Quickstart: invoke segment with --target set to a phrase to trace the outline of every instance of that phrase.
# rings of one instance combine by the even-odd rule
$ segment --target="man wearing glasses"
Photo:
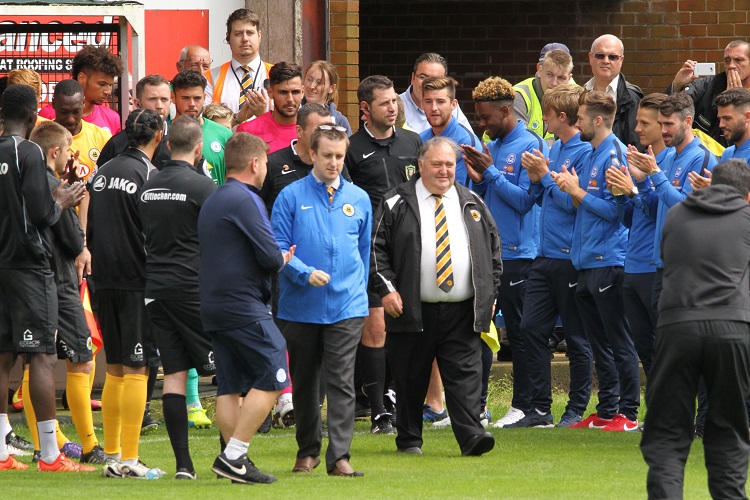
[[[176,68],[178,72],[189,70],[194,70],[203,73],[210,70],[213,61],[208,50],[199,45],[188,45],[181,50],[179,60],[176,64]]]
[[[622,64],[624,59],[624,47],[622,41],[614,35],[606,34],[596,39],[593,43],[589,55],[589,62],[594,76],[584,86],[586,90],[602,91],[611,96],[615,99],[617,108],[612,129],[613,133],[624,143],[633,145],[640,150],[643,148],[635,131],[636,121],[636,115],[640,101],[643,97],[643,92],[639,87],[628,82],[621,73]]]

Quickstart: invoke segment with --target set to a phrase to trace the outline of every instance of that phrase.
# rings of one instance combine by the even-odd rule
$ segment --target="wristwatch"
[[[635,186],[634,185],[632,189],[629,194],[628,192],[628,197],[632,199],[633,198],[639,194],[639,191],[637,187]]]
[[[662,171],[660,169],[657,164],[657,167],[653,170],[652,170],[647,174],[650,175],[654,175],[654,174]]]

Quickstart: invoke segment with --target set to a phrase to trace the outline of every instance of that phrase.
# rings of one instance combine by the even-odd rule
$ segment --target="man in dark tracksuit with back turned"
[[[704,434],[704,444],[709,492],[713,498],[744,498],[750,448],[745,402],[750,390],[750,276],[748,269],[750,251],[750,171],[744,161],[733,159],[718,165],[713,172],[712,185],[692,193],[668,212],[662,238],[662,255],[664,263],[663,288],[659,303],[653,365],[648,381],[646,400],[648,408],[640,449],[649,468],[647,483],[649,498],[682,498],[684,469],[693,438],[695,402],[699,378],[704,377],[708,396],[708,411]],[[715,244],[730,238],[732,244]]]

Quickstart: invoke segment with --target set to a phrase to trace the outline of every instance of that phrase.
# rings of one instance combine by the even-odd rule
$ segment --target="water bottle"
[[[610,158],[608,168],[616,168],[619,172],[621,164],[617,157],[615,150],[610,150]],[[608,186],[611,193],[615,196],[619,196],[625,194],[622,190],[614,186]]]
[[[161,470],[157,468],[149,468],[146,474],[146,479],[152,480],[153,479],[157,479],[161,478],[164,474],[164,471]]]

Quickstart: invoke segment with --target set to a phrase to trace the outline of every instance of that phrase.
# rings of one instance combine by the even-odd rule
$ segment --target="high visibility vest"
[[[204,75],[209,83],[213,85],[213,97],[212,101],[218,103],[222,102],[221,98],[224,84],[227,74],[231,67],[231,61],[228,61],[219,67],[205,72]],[[273,64],[267,62],[263,62],[265,67],[266,75],[269,75],[270,69],[272,68]]]
[[[535,77],[531,77],[512,87],[515,91],[520,93],[526,105],[528,120],[527,129],[546,139],[555,137],[550,133],[545,131],[545,125],[542,117],[543,113],[541,101],[541,95],[538,95],[534,88]]]

